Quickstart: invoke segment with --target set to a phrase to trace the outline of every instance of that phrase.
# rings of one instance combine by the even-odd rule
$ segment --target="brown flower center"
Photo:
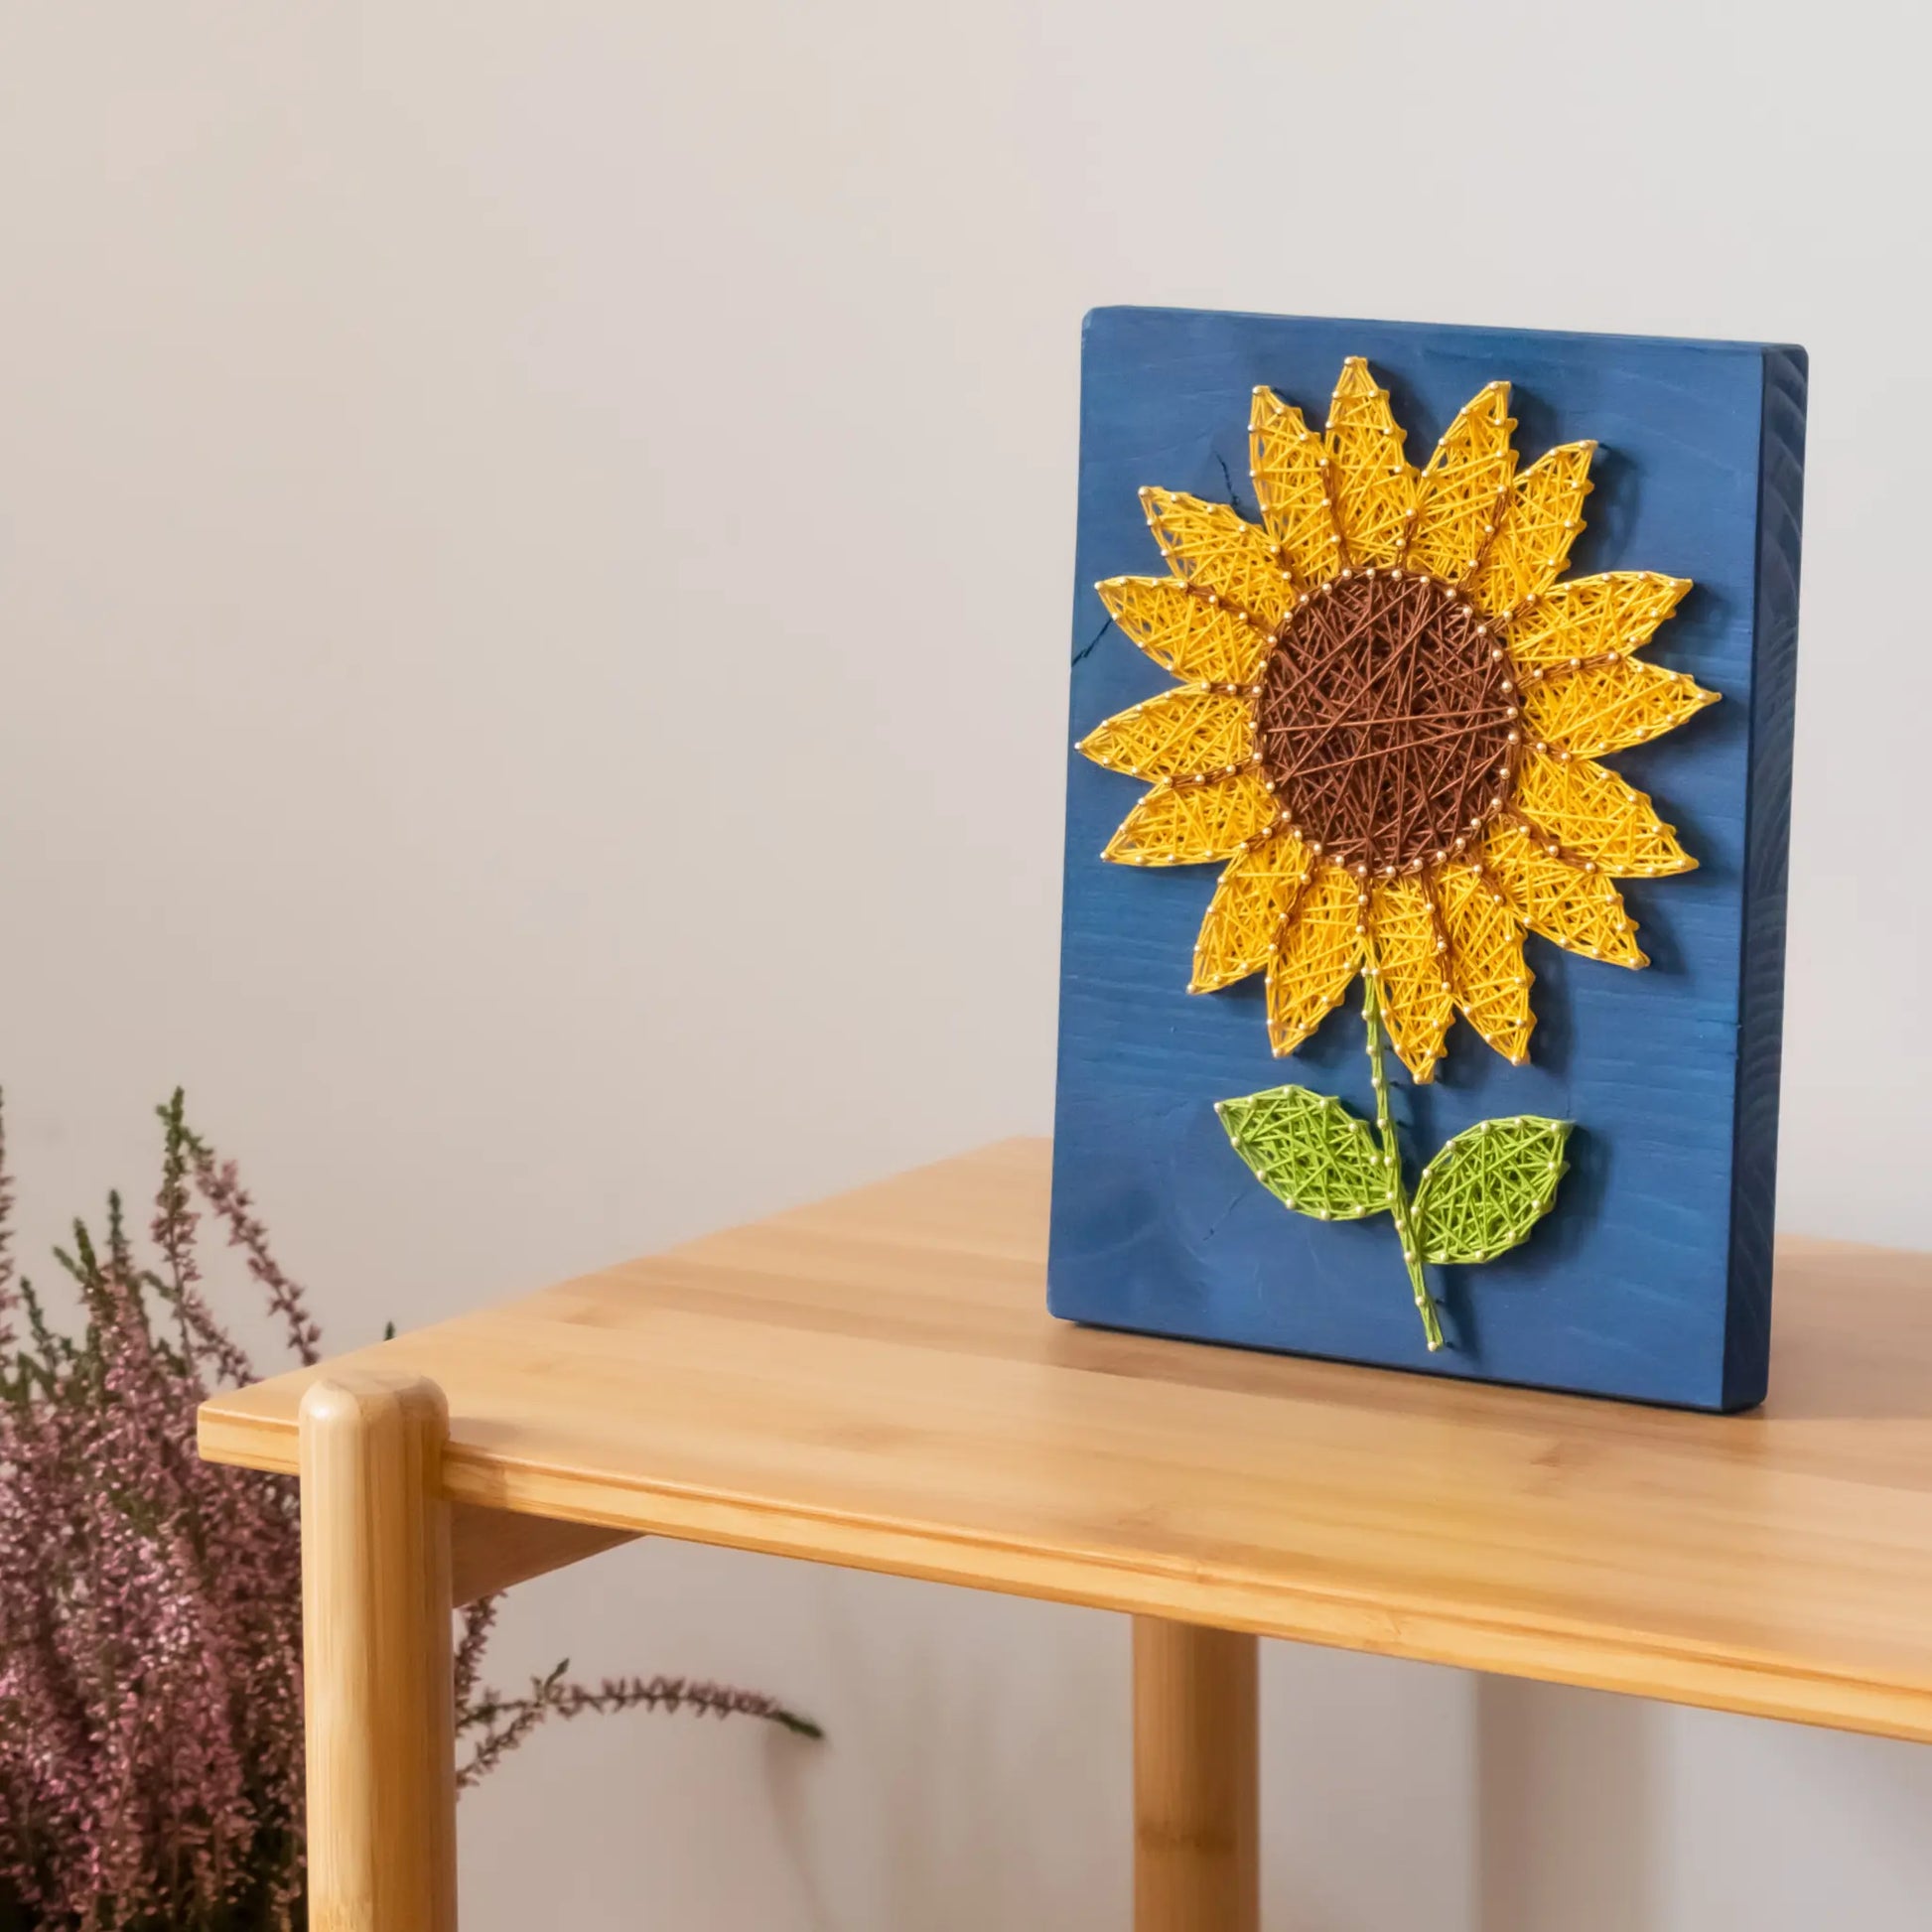
[[[1285,618],[1261,679],[1256,738],[1264,771],[1297,833],[1342,865],[1383,874],[1406,872],[1460,850],[1504,802],[1516,746],[1516,701],[1507,658],[1486,615],[1447,583],[1424,574],[1391,571],[1346,577],[1314,592]]]

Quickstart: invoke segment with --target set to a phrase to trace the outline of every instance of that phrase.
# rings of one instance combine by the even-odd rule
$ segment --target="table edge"
[[[1914,1741],[1932,1743],[1932,1684],[1833,1673],[1777,1656],[1527,1616],[1511,1620],[1437,1602],[1408,1602],[1228,1571],[1204,1576],[1197,1565],[1021,1542],[901,1521],[887,1522],[685,1487],[520,1463],[453,1444],[445,1453],[443,1491],[454,1502],[1124,1613],[1154,1615],[1283,1639]],[[198,1410],[199,1452],[209,1461],[287,1475],[298,1472],[297,1425],[226,1409],[217,1394]]]

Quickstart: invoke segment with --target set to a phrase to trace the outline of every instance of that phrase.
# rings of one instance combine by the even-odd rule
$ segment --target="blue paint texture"
[[[1558,1205],[1525,1245],[1487,1266],[1431,1271],[1455,1345],[1428,1355],[1389,1219],[1315,1223],[1283,1208],[1228,1148],[1213,1102],[1293,1080],[1372,1114],[1358,988],[1291,1059],[1269,1053],[1260,977],[1211,996],[1186,993],[1192,945],[1219,869],[1107,866],[1098,854],[1146,786],[1070,755],[1049,1304],[1056,1315],[1100,1325],[1705,1409],[1746,1408],[1763,1398],[1767,1370],[1806,357],[1793,347],[1137,309],[1100,309],[1085,328],[1070,739],[1173,682],[1106,621],[1095,580],[1164,571],[1136,495],[1144,483],[1183,490],[1254,513],[1245,436],[1252,388],[1264,382],[1318,424],[1344,357],[1362,353],[1389,389],[1419,466],[1458,407],[1491,379],[1510,380],[1522,464],[1559,442],[1595,438],[1594,489],[1568,575],[1642,568],[1690,578],[1697,586],[1643,655],[1694,676],[1724,700],[1664,739],[1607,760],[1653,798],[1701,865],[1689,876],[1621,886],[1652,965],[1633,973],[1527,940],[1537,1019],[1529,1067],[1509,1067],[1458,1019],[1433,1088],[1394,1075],[1410,1178],[1449,1135],[1487,1116],[1536,1112],[1577,1122]]]

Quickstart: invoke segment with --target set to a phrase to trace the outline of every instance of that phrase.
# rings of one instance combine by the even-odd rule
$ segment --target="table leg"
[[[1194,1626],[1146,1615],[1134,1617],[1135,1932],[1259,1932],[1259,1869],[1257,1644],[1254,1636]]]
[[[454,1735],[449,1506],[435,1494],[448,1415],[442,1392],[426,1379],[341,1373],[311,1385],[300,1407],[300,1446],[310,1926],[313,1932],[456,1932]]]

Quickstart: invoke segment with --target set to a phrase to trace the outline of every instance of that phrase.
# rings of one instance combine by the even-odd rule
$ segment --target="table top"
[[[1801,1239],[1779,1244],[1771,1401],[1747,1417],[1686,1414],[1071,1327],[1044,1311],[1048,1148],[1031,1140],[1000,1145],[337,1358],[435,1378],[453,1412],[444,1487],[461,1502],[1932,1741],[1932,1257]],[[211,1400],[201,1413],[203,1450],[215,1459],[292,1471],[302,1370]]]

